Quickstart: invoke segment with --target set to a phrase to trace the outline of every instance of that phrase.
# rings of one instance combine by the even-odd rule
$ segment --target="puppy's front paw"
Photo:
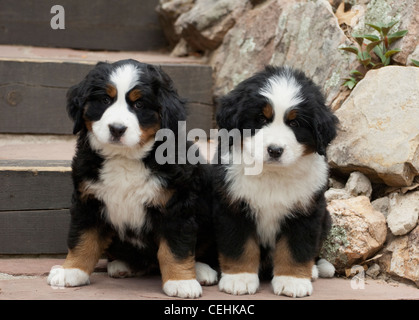
[[[258,274],[254,273],[223,274],[223,273],[219,283],[219,289],[224,292],[236,295],[255,294],[259,286],[259,281]]]
[[[302,278],[298,278],[290,276],[275,276],[272,281],[273,290],[275,294],[280,295],[282,294],[291,297],[303,297],[308,296],[312,294],[313,290],[312,284],[310,279]]]
[[[55,266],[51,268],[47,281],[48,284],[54,287],[73,287],[87,285],[90,283],[88,274],[82,270],[75,268],[70,268],[66,269],[60,266]]]
[[[195,265],[196,275],[197,281],[202,285],[212,285],[216,283],[217,283],[218,277],[217,271],[213,269],[208,265],[204,263],[198,262],[197,261]]]
[[[202,290],[201,286],[197,280],[192,279],[190,280],[169,280],[164,283],[163,287],[163,291],[169,296],[174,296],[182,298],[199,298],[202,294]]]
[[[331,263],[324,259],[320,259],[317,263],[318,272],[320,277],[323,278],[331,278],[334,276],[335,272],[335,267]]]
[[[123,261],[119,260],[116,260],[108,262],[107,267],[107,272],[110,277],[117,278],[121,278],[130,277],[134,275],[132,271],[128,265]]]

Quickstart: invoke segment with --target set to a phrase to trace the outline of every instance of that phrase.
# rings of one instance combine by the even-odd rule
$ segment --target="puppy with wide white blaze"
[[[203,293],[200,283],[210,285],[217,281],[217,274],[207,263],[216,263],[211,212],[211,178],[207,167],[199,164],[158,164],[155,155],[156,150],[162,142],[155,139],[156,132],[160,129],[170,129],[176,135],[178,122],[186,119],[185,103],[178,95],[169,76],[158,67],[131,60],[124,60],[114,63],[98,63],[77,86],[70,88],[67,98],[67,110],[74,122],[74,133],[78,135],[76,154],[72,163],[72,175],[74,187],[71,210],[71,220],[68,241],[68,254],[63,266],[52,268],[47,281],[51,286],[77,286],[89,284],[89,277],[102,253],[109,257],[108,273],[112,278],[128,277],[159,269],[161,273],[164,293],[184,298],[197,298]],[[202,261],[196,266],[195,259]]]
[[[321,276],[334,276],[333,266],[324,260],[316,266],[315,261],[322,243],[330,228],[330,218],[324,197],[328,176],[328,169],[325,152],[327,146],[335,136],[337,119],[325,105],[324,98],[317,86],[301,72],[287,67],[269,67],[242,82],[228,94],[220,99],[217,122],[220,129],[245,131],[250,129],[251,135],[243,135],[240,141],[232,141],[227,154],[222,154],[223,149],[219,146],[215,168],[214,216],[221,273],[219,284],[220,290],[234,294],[254,294],[259,286],[259,275],[271,275],[274,294],[296,297],[311,295],[313,290],[311,280]],[[246,170],[257,163],[263,164],[260,174],[246,174]],[[245,160],[223,164],[219,160],[228,158]]]

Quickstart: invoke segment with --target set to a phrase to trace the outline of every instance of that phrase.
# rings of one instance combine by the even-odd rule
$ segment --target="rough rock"
[[[357,196],[364,195],[370,198],[372,193],[372,187],[371,183],[367,177],[363,174],[359,172],[356,171],[351,173],[347,182],[345,186],[346,191],[351,195],[353,196]]]
[[[345,186],[345,182],[343,182],[331,176],[328,180],[328,185],[330,188],[343,189]]]
[[[387,218],[388,227],[394,235],[404,235],[411,231],[417,225],[419,216],[419,191],[414,191],[416,192],[411,192],[404,195],[396,193],[391,194],[389,198],[389,212]]]
[[[382,248],[386,238],[387,230],[386,222],[384,216],[379,212],[374,210],[369,200],[365,195],[345,200],[334,200],[329,203],[328,209],[331,214],[333,224],[331,231],[321,250],[321,256],[332,263],[338,272],[341,272],[355,264],[359,264],[373,255]]]
[[[347,199],[351,198],[352,196],[348,193],[346,189],[330,188],[325,193],[325,197],[327,202],[331,202],[332,200]]]
[[[332,185],[325,193],[326,201],[329,202],[333,200],[343,199],[347,199],[363,195],[370,198],[372,193],[372,187],[371,183],[367,177],[361,173],[356,171],[351,173],[346,183],[343,187],[332,187],[334,185],[339,186],[342,184],[336,181],[330,182]]]
[[[413,53],[409,56],[407,60],[408,60],[408,65],[414,65],[412,61],[412,59],[417,60],[415,61],[419,61],[419,43]]]
[[[364,79],[360,81],[343,105],[335,113],[340,121],[340,129],[336,138],[328,148],[328,157],[330,166],[346,174],[355,171],[363,172],[372,182],[384,183],[390,186],[410,186],[414,178],[419,172],[419,68],[411,67],[388,66],[377,70],[369,71]]]
[[[220,45],[223,40],[224,36],[231,27],[233,27],[239,17],[244,13],[245,9],[250,7],[250,2],[241,0],[196,0],[195,4],[192,9],[180,15],[174,24],[176,34],[183,38],[194,50],[214,50]]]
[[[380,274],[381,270],[380,266],[377,264],[375,263],[371,266],[370,266],[366,272],[367,275],[374,279]]]
[[[394,237],[386,247],[382,256],[379,261],[382,268],[386,273],[395,276],[412,281],[419,287],[419,226],[418,226],[408,234],[403,236]]]
[[[342,80],[351,68],[355,59],[354,55],[336,49],[340,46],[350,45],[349,41],[340,27],[330,5],[326,0],[306,1],[283,1],[269,0],[246,12],[227,33],[220,47],[212,54],[210,62],[214,69],[215,79],[215,95],[219,96],[228,92],[241,81],[263,68],[266,64],[285,65],[301,69],[317,83],[321,86],[327,97],[328,105],[339,95]]]
[[[389,198],[386,196],[377,199],[371,202],[372,205],[375,210],[380,212],[386,217],[387,217],[389,209]]]
[[[174,25],[176,21],[180,15],[187,12],[192,9],[192,8],[196,0],[160,0],[158,5],[156,9],[164,32],[167,39],[172,47],[176,45],[180,39],[180,35],[176,33]]]

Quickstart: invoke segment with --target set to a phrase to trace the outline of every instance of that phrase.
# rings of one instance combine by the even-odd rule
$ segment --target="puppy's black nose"
[[[110,124],[109,127],[110,132],[113,137],[117,139],[118,139],[124,134],[127,129],[127,127],[123,125],[119,124]]]
[[[283,153],[284,152],[284,148],[277,146],[270,145],[267,149],[269,156],[272,158],[278,159]]]

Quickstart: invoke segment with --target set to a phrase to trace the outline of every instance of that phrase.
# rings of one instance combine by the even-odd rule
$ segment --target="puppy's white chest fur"
[[[312,154],[301,158],[291,166],[284,167],[272,166],[264,166],[262,173],[259,175],[244,175],[244,169],[243,165],[231,165],[227,172],[226,178],[229,183],[229,193],[234,200],[243,200],[247,202],[251,210],[255,220],[260,243],[266,246],[274,247],[277,235],[279,231],[281,221],[286,217],[292,215],[293,210],[298,209],[303,212],[311,204],[314,194],[320,190],[326,183],[328,174],[327,164],[323,157],[316,154]]]
[[[111,224],[118,230],[122,239],[125,228],[128,227],[139,232],[146,222],[146,205],[153,205],[157,206],[161,204],[162,196],[165,192],[162,187],[160,180],[147,169],[142,161],[120,157],[115,157],[105,160],[99,175],[99,181],[87,185],[87,191],[94,194],[94,196],[105,203],[105,209],[103,213]]]

